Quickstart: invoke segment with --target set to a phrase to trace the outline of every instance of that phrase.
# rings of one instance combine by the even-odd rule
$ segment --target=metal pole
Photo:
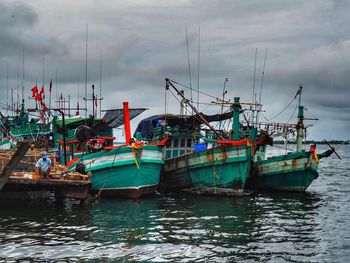
[[[66,167],[67,164],[67,158],[66,154],[67,156],[66,147],[66,134],[65,117],[65,113],[60,109],[53,109],[56,111],[60,112],[62,116],[62,122],[63,138],[63,144],[64,150],[63,148],[64,154],[64,163]]]

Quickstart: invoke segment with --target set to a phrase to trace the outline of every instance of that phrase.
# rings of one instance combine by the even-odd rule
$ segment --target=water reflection
[[[297,195],[280,195],[259,195],[241,198],[223,198],[200,196],[201,197],[186,195],[165,197],[145,200],[141,202],[123,202],[117,204],[113,202],[104,202],[92,208],[92,226],[100,231],[89,236],[93,241],[118,243],[123,250],[135,259],[144,260],[154,260],[155,254],[157,259],[181,261],[190,258],[205,258],[214,261],[219,258],[225,258],[229,260],[240,260],[250,258],[258,261],[270,259],[276,257],[306,259],[317,254],[317,249],[320,239],[316,234],[319,224],[316,219],[318,214],[317,210],[322,200],[315,194]],[[131,211],[127,219],[123,214],[126,208]],[[152,246],[156,252],[150,254],[147,247]],[[300,248],[304,248],[302,254]]]
[[[220,262],[349,262],[350,226],[347,222],[350,215],[350,200],[349,157],[345,156],[342,164],[333,159],[326,159],[325,163],[320,165],[320,176],[311,186],[308,192],[302,194],[270,193],[261,193],[249,196],[232,198],[222,197],[196,196],[184,194],[157,196],[136,201],[130,200],[103,200],[87,209],[69,201],[62,207],[58,207],[51,201],[44,203],[31,203],[25,202],[0,204],[0,260],[57,261],[67,260],[72,261],[145,261],[162,262],[166,261],[187,262],[197,261]]]

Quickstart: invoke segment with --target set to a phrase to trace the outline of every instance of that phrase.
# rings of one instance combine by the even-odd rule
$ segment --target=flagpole
[[[49,91],[49,95],[50,93],[49,98],[49,109],[51,109],[51,101],[52,87],[52,79],[50,82]]]

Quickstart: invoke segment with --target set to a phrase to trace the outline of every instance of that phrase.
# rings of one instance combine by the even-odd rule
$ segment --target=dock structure
[[[79,200],[83,203],[89,202],[90,181],[80,180],[51,179],[36,179],[17,177],[10,177],[3,189],[4,192],[22,192],[43,191],[47,191],[54,192],[56,201],[61,201],[65,198],[71,198]]]
[[[0,187],[1,197],[8,198],[14,198],[22,196],[26,196],[26,192],[30,196],[35,196],[35,194],[29,194],[32,193],[54,192],[56,202],[60,202],[66,198],[70,198],[78,200],[83,204],[89,204],[91,199],[89,194],[91,184],[88,176],[80,174],[76,172],[70,172],[64,167],[57,164],[54,166],[49,179],[43,178],[35,172],[35,167],[37,156],[40,156],[39,152],[35,154],[28,152],[29,146],[28,142],[24,142],[19,145],[18,150],[9,150],[2,152],[0,160]]]
[[[27,152],[29,148],[29,143],[27,142],[22,142],[12,156],[11,156],[7,159],[6,159],[1,168],[0,181],[0,192],[4,186],[7,182],[12,173],[15,169],[18,164]]]

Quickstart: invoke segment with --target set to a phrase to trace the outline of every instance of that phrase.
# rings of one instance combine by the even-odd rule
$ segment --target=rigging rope
[[[317,120],[319,120],[319,118],[314,115],[305,107],[304,106],[304,110],[306,110],[311,116],[312,114],[312,118],[313,117]]]
[[[203,95],[205,95],[212,98],[220,100],[218,99],[220,98],[211,95],[207,93],[199,91],[196,91],[199,93]],[[188,89],[192,89],[191,88],[183,84],[177,82],[173,80],[168,79],[170,80],[168,81],[172,81],[171,82],[186,88]]]
[[[298,104],[296,104],[296,106],[291,116],[286,123],[289,123],[294,116],[296,111],[298,107]]]
[[[278,113],[276,115],[269,119],[265,117],[264,117],[267,121],[271,121],[273,119],[277,117],[285,111],[293,102],[296,98],[297,95],[295,95],[293,99],[289,102],[289,104]]]

